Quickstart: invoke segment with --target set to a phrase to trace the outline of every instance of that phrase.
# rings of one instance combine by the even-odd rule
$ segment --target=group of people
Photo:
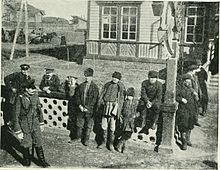
[[[108,150],[112,151],[125,152],[126,148],[126,142],[131,136],[133,132],[137,132],[136,125],[141,127],[140,133],[149,134],[149,129],[157,129],[157,134],[156,145],[159,146],[161,141],[162,132],[161,117],[162,119],[161,107],[165,90],[164,86],[158,79],[158,72],[151,70],[148,74],[148,79],[143,81],[141,87],[141,95],[139,100],[136,99],[135,88],[133,87],[126,88],[121,80],[122,76],[120,72],[115,71],[112,75],[112,79],[104,85],[101,91],[93,80],[94,72],[93,68],[88,68],[84,71],[85,81],[78,85],[76,76],[68,76],[66,81],[60,85],[59,77],[54,73],[54,69],[46,69],[46,74],[44,75],[40,84],[41,93],[49,95],[63,92],[68,100],[68,117],[67,128],[70,132],[70,139],[69,143],[81,142],[85,146],[89,145],[91,131],[94,131],[96,135],[95,139],[97,143],[97,148],[107,147]],[[29,167],[31,162],[30,147],[35,148],[42,167],[46,167],[50,166],[45,160],[42,145],[42,141],[41,132],[44,130],[43,125],[44,125],[43,116],[40,103],[39,104],[38,90],[36,90],[35,81],[30,77],[29,72],[30,66],[27,64],[21,64],[21,72],[13,73],[5,77],[4,81],[6,86],[9,91],[6,101],[7,106],[4,115],[7,124],[11,127],[24,148],[24,165]],[[205,115],[207,109],[208,99],[206,84],[204,78],[205,70],[197,65],[191,65],[188,72],[180,76],[177,86],[177,92],[176,99],[179,104],[176,116],[176,128],[181,132],[182,146],[183,151],[187,149],[187,145],[192,146],[190,139],[191,131],[195,125],[200,126],[198,119],[199,107],[202,106],[202,114]],[[141,123],[136,122],[137,118],[141,118]]]

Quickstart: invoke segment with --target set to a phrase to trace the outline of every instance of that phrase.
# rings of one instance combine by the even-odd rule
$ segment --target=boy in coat
[[[179,103],[178,108],[176,115],[176,124],[181,134],[182,146],[182,150],[186,150],[187,149],[187,145],[190,146],[192,146],[190,139],[191,131],[194,127],[197,111],[197,106],[196,104],[198,100],[198,96],[197,95],[192,87],[192,78],[189,74],[185,74],[183,75],[182,76],[182,81],[181,85],[177,87],[176,98],[177,102]]]
[[[24,147],[24,154],[23,152],[24,160],[24,165],[26,166],[30,166],[31,162],[31,157],[29,151],[30,147],[34,146],[36,150],[37,155],[40,162],[40,166],[42,167],[46,167],[50,166],[45,160],[42,145],[42,138],[41,133],[44,129],[44,121],[40,103],[38,95],[36,91],[36,88],[34,84],[34,80],[33,79],[26,82],[22,83],[22,88],[24,88],[24,90],[22,94],[18,96],[16,100],[15,111],[13,115],[12,121],[13,129],[19,140],[20,139],[22,144],[20,145]]]
[[[119,153],[121,149],[121,152],[124,153],[126,146],[126,144],[127,140],[131,138],[132,134],[134,131],[134,120],[136,116],[136,109],[137,105],[135,101],[134,100],[135,91],[133,87],[127,89],[126,96],[127,96],[125,101],[123,105],[121,119],[122,117],[121,135],[118,143],[116,147],[116,149]]]
[[[103,142],[100,144],[98,144],[98,148],[102,148],[102,147],[107,141],[106,145],[109,150],[114,151],[114,147],[113,145],[115,137],[113,136],[118,135],[114,132],[118,132],[120,120],[119,119],[121,115],[121,111],[123,104],[125,96],[125,88],[124,84],[120,81],[122,76],[120,72],[114,72],[112,75],[112,79],[111,81],[106,83],[104,86],[99,99],[99,103],[98,105],[101,111],[101,126],[103,134]]]
[[[86,81],[81,84],[80,84],[75,93],[76,107],[77,108],[76,123],[77,128],[76,141],[77,141],[81,140],[84,145],[87,146],[89,145],[89,141],[90,135],[93,125],[93,118],[94,112],[96,109],[99,94],[99,90],[96,84],[94,83],[93,78],[93,69],[89,68],[88,68],[84,71],[84,75],[86,79]],[[81,131],[84,130],[84,132]]]

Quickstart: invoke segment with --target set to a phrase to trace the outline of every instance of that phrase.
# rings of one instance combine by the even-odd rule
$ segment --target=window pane
[[[108,14],[106,15],[110,14],[110,8],[108,7],[104,7],[104,14]]]
[[[196,26],[195,29],[195,33],[198,34],[202,34],[203,30],[203,27],[199,26]]]
[[[195,35],[195,42],[202,42],[202,35]]]
[[[136,15],[136,8],[130,8],[130,14],[132,15]]]
[[[193,42],[193,35],[187,35],[187,37],[186,41],[189,42]]]
[[[136,30],[136,25],[131,25],[130,27],[130,31],[131,31],[135,32]]]
[[[104,31],[109,31],[109,24],[104,24]]]
[[[111,8],[111,14],[113,15],[117,15],[117,8]]]
[[[111,18],[111,23],[116,23],[116,18],[117,17],[113,16]]]
[[[135,33],[130,33],[130,39],[136,40],[135,39]]]
[[[198,25],[202,27],[203,27],[203,17],[199,17],[198,16],[196,25]]]
[[[128,17],[127,16],[123,16],[123,22],[122,20],[123,24],[128,24]]]
[[[197,8],[197,15],[200,16],[204,16],[204,8]]]
[[[124,25],[123,24],[122,31],[128,31],[128,25]]]
[[[187,25],[195,25],[195,18],[190,17],[189,16]]]
[[[130,24],[136,24],[136,16],[134,17],[130,17]]]
[[[111,31],[116,31],[116,24],[111,24]]]
[[[195,27],[193,26],[188,26],[187,29],[187,33],[189,33],[193,34],[193,30],[195,30],[193,28]]]
[[[188,15],[195,15],[196,13],[196,8],[188,8]]]
[[[116,32],[111,32],[110,34],[110,38],[115,39],[116,39]]]
[[[103,32],[103,38],[109,38],[109,32]]]
[[[129,15],[129,8],[123,8],[123,15]]]
[[[124,32],[122,34],[122,39],[128,39],[128,33]]]

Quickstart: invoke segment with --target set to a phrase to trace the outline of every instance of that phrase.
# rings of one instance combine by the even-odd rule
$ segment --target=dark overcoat
[[[208,78],[208,75],[204,68],[201,68],[201,70],[195,74],[197,75],[199,84],[201,91],[202,95],[201,93],[200,99],[201,99],[206,102],[208,102],[208,98],[207,85],[206,83]]]
[[[4,79],[5,84],[6,86],[9,90],[9,94],[8,94],[9,96],[8,97],[9,103],[14,104],[16,99],[16,96],[22,93],[25,90],[22,88],[22,84],[31,79],[31,77],[25,75],[20,72],[17,72],[13,73],[9,75],[7,75]],[[11,88],[15,88],[17,90],[16,93],[12,92]]]
[[[60,80],[58,76],[59,75],[53,74],[51,78],[50,79],[46,78],[49,76],[45,75],[44,75],[41,81],[40,86],[39,86],[42,91],[44,89],[42,88],[49,86],[49,90],[53,92],[55,92],[59,91],[60,85]]]
[[[84,91],[86,86],[86,82],[83,83],[78,86],[75,92],[75,105],[77,106],[76,108],[78,113],[83,114],[81,113],[80,112],[79,105],[81,105],[87,109],[88,111],[89,112],[85,113],[84,112],[85,116],[92,117],[96,108],[98,100],[99,92],[99,90],[96,84],[95,84],[92,80],[88,90],[86,97],[86,99],[84,102]]]
[[[193,128],[195,123],[196,123],[197,105],[196,96],[193,94],[194,90],[193,88],[188,87],[184,85],[182,85],[177,87],[176,97],[176,101],[179,103],[177,112],[176,113],[176,123],[178,127],[178,128],[181,132],[185,132],[188,130],[194,129]],[[187,102],[185,105],[182,101],[183,98],[187,100]]]
[[[16,102],[16,108],[12,119],[13,129],[15,132],[15,134],[18,134],[22,132],[24,136],[23,140],[21,141],[21,145],[25,147],[31,147],[34,143],[37,147],[42,145],[41,136],[40,125],[44,125],[43,112],[42,114],[41,106],[37,92],[36,94],[30,95],[28,93],[24,93],[24,94],[18,96]]]

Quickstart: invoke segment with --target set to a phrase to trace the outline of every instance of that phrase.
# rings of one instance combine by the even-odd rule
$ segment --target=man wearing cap
[[[179,86],[177,86],[176,97],[176,101],[179,103],[178,108],[176,115],[176,124],[181,135],[182,146],[181,150],[185,150],[187,149],[187,145],[190,146],[192,146],[190,139],[191,134],[191,130],[194,128],[195,120],[197,112],[197,104],[198,96],[194,93],[194,89],[192,87],[192,79],[191,75],[187,74],[185,74],[181,76],[181,81]]]
[[[141,97],[140,102],[143,106],[142,107],[143,109],[141,115],[142,113],[144,123],[144,127],[142,129],[139,133],[146,133],[148,136],[149,130],[150,128],[154,130],[156,127],[157,122],[161,108],[162,96],[162,83],[157,80],[158,76],[158,72],[154,71],[149,71],[148,75],[148,79],[143,81],[141,87]]]
[[[200,98],[200,96],[202,93],[201,94],[201,89],[199,85],[198,76],[197,78],[196,73],[198,70],[198,66],[193,64],[194,65],[190,65],[188,68],[188,72],[186,74],[190,75],[191,76],[192,86],[193,90],[194,88],[194,94],[198,97],[196,98]],[[194,116],[196,116],[195,123],[196,126],[201,126],[198,121],[199,109],[199,100],[196,104],[197,110],[197,114]]]
[[[45,76],[44,74],[42,79],[39,88],[40,86],[40,89],[48,94],[50,94],[52,92],[58,92],[60,87],[60,81],[58,75],[57,76],[54,72],[54,69],[48,68],[45,69],[46,73]]]
[[[104,85],[102,92],[101,92],[98,105],[101,110],[101,114],[102,118],[101,123],[101,127],[103,131],[103,142],[99,145],[98,143],[98,148],[102,148],[103,144],[104,146],[106,141],[107,143],[107,148],[112,151],[114,151],[114,147],[113,145],[114,141],[115,132],[117,133],[116,127],[118,130],[119,121],[120,121],[121,112],[125,97],[125,88],[124,84],[120,81],[122,77],[120,72],[115,71],[112,75],[112,80]],[[116,126],[117,123],[117,127]]]
[[[44,130],[43,126],[44,126],[43,112],[42,114],[41,106],[34,82],[36,82],[32,79],[21,83],[21,88],[23,88],[24,89],[22,93],[16,98],[15,112],[13,113],[12,120],[13,129],[19,140],[21,140],[21,144],[24,148],[24,154],[23,152],[24,160],[24,166],[30,166],[31,162],[31,158],[29,149],[33,146],[36,150],[36,151],[39,161],[41,167],[46,167],[50,166],[45,160],[42,145],[42,137],[40,132]]]
[[[93,125],[93,118],[94,112],[96,109],[97,104],[98,100],[99,92],[98,86],[94,83],[93,78],[93,73],[94,73],[93,69],[89,68],[88,68],[84,71],[84,75],[86,79],[86,81],[80,84],[75,93],[75,101],[77,108],[76,122],[77,130],[76,138],[75,142],[80,140],[80,138],[83,145],[87,146],[89,145],[89,141],[90,135]],[[81,131],[85,130],[84,131],[84,132]]]
[[[4,79],[5,85],[9,92],[8,93],[8,97],[6,99],[6,109],[8,113],[7,112],[7,116],[10,120],[10,113],[11,115],[14,109],[14,106],[17,96],[21,94],[23,92],[23,88],[21,87],[21,83],[24,83],[32,78],[30,77],[29,72],[30,66],[27,64],[21,64],[20,67],[21,72],[16,72],[6,76]]]
[[[201,91],[201,95],[198,97],[200,97],[199,101],[201,108],[202,106],[202,111],[201,115],[204,116],[206,114],[208,103],[208,99],[207,84],[206,84],[208,77],[208,75],[205,69],[209,64],[210,63],[204,64],[202,67],[202,63],[201,60],[196,60],[196,63],[198,67],[198,69],[196,73],[197,79],[198,77],[198,81]]]

